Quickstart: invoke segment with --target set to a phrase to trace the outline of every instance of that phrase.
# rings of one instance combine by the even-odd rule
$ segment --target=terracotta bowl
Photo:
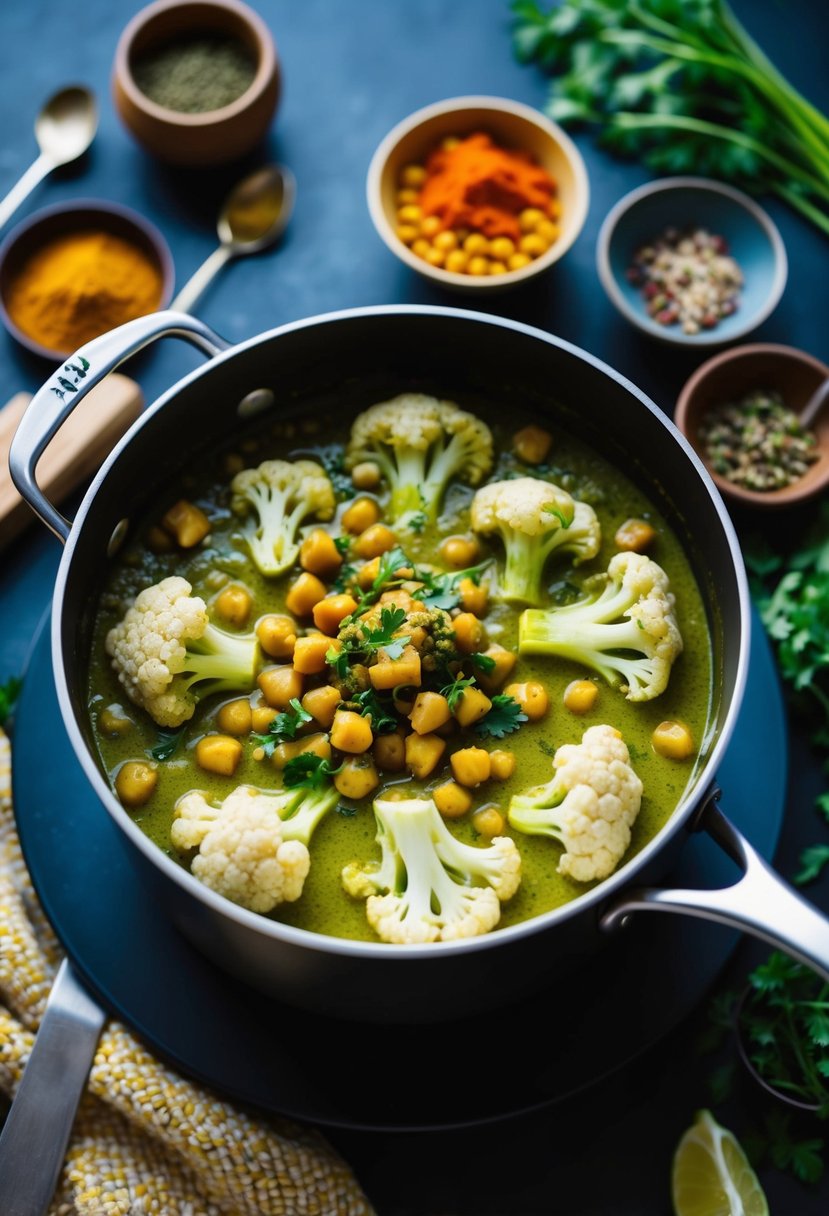
[[[674,422],[695,448],[723,495],[735,502],[768,509],[801,503],[829,488],[829,408],[825,405],[813,427],[820,449],[820,457],[801,478],[785,488],[761,492],[746,489],[731,482],[716,472],[707,461],[699,436],[699,428],[708,410],[714,405],[738,399],[754,389],[777,390],[787,406],[797,412],[803,408],[812,394],[829,375],[829,366],[807,353],[787,346],[770,344],[753,344],[739,347],[710,358],[687,381],[678,399]]]
[[[547,270],[564,255],[578,237],[588,212],[589,192],[587,173],[579,150],[562,129],[531,107],[499,97],[469,96],[442,101],[423,108],[400,122],[380,143],[370,163],[367,180],[367,203],[376,230],[390,250],[411,269],[445,288],[467,293],[494,292],[517,286]],[[561,208],[558,238],[547,251],[524,268],[496,275],[477,277],[432,266],[409,249],[396,235],[396,194],[400,170],[409,163],[421,163],[446,136],[464,137],[482,130],[501,146],[529,153],[556,180]]]
[[[139,12],[126,26],[117,45],[112,77],[114,103],[126,127],[147,150],[170,164],[206,166],[232,161],[249,151],[263,139],[275,112],[280,90],[280,72],[275,46],[267,26],[253,10],[237,0],[159,0]],[[234,36],[248,48],[257,66],[253,82],[243,94],[226,107],[203,113],[186,113],[165,108],[150,100],[136,85],[131,69],[136,57],[151,48],[188,33],[228,34]]]

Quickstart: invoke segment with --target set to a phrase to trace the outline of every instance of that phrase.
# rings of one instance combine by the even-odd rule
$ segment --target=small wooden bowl
[[[371,218],[380,237],[395,255],[417,273],[446,288],[465,293],[496,292],[517,286],[547,270],[567,252],[581,231],[588,211],[589,189],[587,174],[581,154],[563,130],[531,107],[499,97],[470,96],[440,101],[413,113],[394,127],[378,146],[371,161],[367,179],[367,200]],[[400,171],[406,164],[422,162],[447,136],[464,137],[478,131],[486,132],[501,146],[529,153],[556,181],[561,208],[558,237],[548,250],[524,268],[496,275],[478,277],[434,267],[411,251],[396,235],[396,193]]]
[[[771,344],[750,344],[724,352],[708,360],[690,377],[680,394],[675,411],[675,423],[693,446],[724,496],[738,503],[768,509],[799,504],[819,494],[829,486],[829,409],[823,408],[813,428],[820,450],[820,457],[801,478],[786,487],[763,492],[746,489],[729,481],[713,469],[707,459],[699,435],[699,428],[709,408],[724,402],[736,401],[754,389],[765,389],[778,392],[786,405],[798,414],[812,394],[829,375],[829,366],[807,353],[787,346]]]
[[[256,146],[265,136],[276,108],[280,91],[280,74],[275,45],[267,26],[254,11],[238,0],[159,0],[139,12],[126,26],[117,45],[112,76],[113,96],[118,113],[135,138],[150,152],[170,164],[197,166],[218,165],[238,158]],[[188,113],[172,110],[156,104],[139,89],[132,74],[132,64],[142,52],[188,33],[232,35],[247,47],[257,65],[251,86],[228,106],[203,113]]]

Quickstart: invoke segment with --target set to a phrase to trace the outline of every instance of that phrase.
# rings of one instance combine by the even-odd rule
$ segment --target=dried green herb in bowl
[[[699,436],[707,459],[715,471],[733,483],[755,491],[780,490],[798,480],[819,457],[819,449],[815,435],[802,427],[796,413],[787,407],[779,393],[758,388],[734,402],[727,402],[710,408],[699,429]]]
[[[193,33],[153,47],[138,56],[132,66],[133,77],[137,86],[150,100],[164,108],[184,113],[206,113],[220,109],[230,104],[247,91],[253,81],[257,67],[248,49],[233,35]]]

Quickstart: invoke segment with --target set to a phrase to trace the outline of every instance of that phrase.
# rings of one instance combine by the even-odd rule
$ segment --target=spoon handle
[[[37,185],[54,167],[53,160],[42,153],[25,172],[14,186],[0,203],[0,228],[3,227],[26,198]]]
[[[233,248],[225,243],[216,248],[194,273],[177,294],[169,306],[170,310],[181,312],[190,312],[215,275],[234,254]]]
[[[810,429],[826,401],[829,396],[829,378],[823,382],[811,397],[801,413],[799,420],[801,425],[805,429]]]

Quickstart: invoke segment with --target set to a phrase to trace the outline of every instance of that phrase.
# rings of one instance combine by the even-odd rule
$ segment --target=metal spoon
[[[827,379],[813,392],[799,416],[799,422],[802,427],[807,430],[811,428],[822,408],[829,397],[829,379]]]
[[[38,183],[51,171],[80,157],[90,145],[97,131],[98,117],[95,99],[91,91],[81,86],[72,86],[61,90],[50,97],[41,110],[35,122],[35,135],[41,153],[0,204],[0,228],[4,225]]]
[[[259,170],[241,181],[232,191],[224,203],[217,224],[220,245],[197,270],[175,297],[169,307],[174,310],[186,312],[190,311],[214,276],[230,258],[256,253],[272,245],[284,231],[293,209],[296,187],[294,174],[284,166],[272,165]]]

